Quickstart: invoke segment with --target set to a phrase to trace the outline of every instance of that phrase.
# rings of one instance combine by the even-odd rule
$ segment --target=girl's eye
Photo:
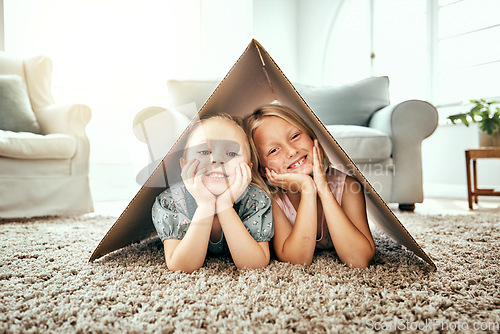
[[[274,148],[270,150],[268,154],[268,156],[273,154],[277,152],[279,150],[276,148]]]
[[[297,134],[292,135],[291,140],[297,139],[300,135],[300,133],[295,133]]]
[[[201,155],[210,155],[210,151],[208,150],[203,150],[199,152]]]
[[[231,157],[235,157],[238,156],[238,153],[234,152],[228,152],[227,155]]]

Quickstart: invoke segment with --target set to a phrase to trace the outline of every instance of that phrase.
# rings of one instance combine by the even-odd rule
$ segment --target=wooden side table
[[[500,159],[500,147],[482,147],[477,149],[470,149],[465,151],[466,163],[467,178],[468,200],[469,208],[473,210],[473,198],[476,205],[478,202],[478,196],[500,196],[500,191],[495,191],[495,189],[479,189],[477,186],[477,172],[476,163],[478,159],[490,159],[495,158]],[[473,180],[473,185],[471,185],[471,178],[470,163],[472,159],[472,165],[473,171],[472,176]]]

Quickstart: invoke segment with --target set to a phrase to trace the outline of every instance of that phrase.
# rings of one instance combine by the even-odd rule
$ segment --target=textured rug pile
[[[91,253],[116,219],[110,217],[88,216],[65,218],[43,218],[27,220],[0,220],[0,332],[65,332],[167,333],[176,331],[189,332],[354,332],[378,330],[389,331],[465,332],[469,331],[500,332],[500,267],[500,217],[483,213],[454,216],[428,216],[404,213],[397,213],[403,223],[427,253],[436,261],[437,271],[375,229],[373,230],[377,251],[373,264],[368,269],[354,269],[343,266],[336,256],[328,252],[317,253],[311,266],[292,265],[272,260],[267,268],[256,270],[237,270],[229,259],[209,258],[204,267],[192,274],[169,272],[165,265],[161,243],[157,238],[140,243],[111,254],[94,263],[87,262]]]

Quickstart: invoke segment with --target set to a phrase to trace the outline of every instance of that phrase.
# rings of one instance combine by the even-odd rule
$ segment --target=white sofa
[[[414,204],[423,202],[421,148],[421,141],[433,133],[438,123],[438,115],[435,107],[425,101],[411,100],[391,106],[389,96],[389,79],[385,77],[372,77],[354,83],[340,86],[313,86],[294,83],[295,88],[341,146],[386,202],[398,203],[401,210],[414,210]],[[185,126],[201,107],[216,88],[220,80],[171,80],[167,81],[169,100],[169,109],[159,108],[169,115],[164,117],[178,120],[183,115],[185,122],[180,126]],[[161,159],[178,137],[178,131],[168,140],[162,139],[163,145],[154,158]]]
[[[91,118],[91,111],[88,106],[81,104],[58,105],[54,102],[51,91],[52,60],[44,55],[26,59],[19,59],[0,51],[0,94],[4,95],[1,102],[0,124],[0,217],[4,218],[55,215],[69,215],[93,212],[93,204],[90,191],[88,175],[89,167],[89,142],[84,129]],[[17,114],[22,114],[25,119],[17,120]]]

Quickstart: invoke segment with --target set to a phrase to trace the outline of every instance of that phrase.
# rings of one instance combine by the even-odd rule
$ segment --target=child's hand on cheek
[[[234,202],[242,195],[247,187],[250,183],[252,178],[251,173],[251,169],[247,163],[243,162],[236,166],[235,171],[235,178],[232,184],[227,187],[229,188],[217,197],[217,211],[219,212],[224,210],[233,206]]]
[[[205,168],[198,170],[198,167],[201,161],[194,159],[185,164],[182,170],[181,176],[188,191],[192,195],[196,202],[198,206],[203,206],[205,205],[215,207],[215,196],[208,190],[204,184],[201,179],[202,175],[206,172]],[[184,164],[185,159],[182,159]]]
[[[328,185],[326,176],[323,163],[323,157],[320,151],[317,138],[314,140],[313,155],[313,178],[317,188],[318,192],[326,191],[330,191]]]
[[[281,188],[289,192],[316,192],[316,188],[313,179],[309,175],[297,173],[291,173],[279,174],[272,170],[266,167],[266,177],[270,184]]]

